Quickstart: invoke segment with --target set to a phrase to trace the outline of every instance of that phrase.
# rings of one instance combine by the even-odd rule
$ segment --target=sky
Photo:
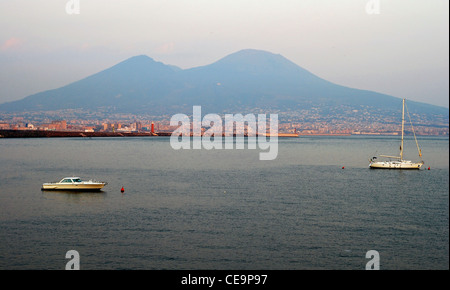
[[[63,86],[108,68],[130,57],[144,54],[158,61],[185,69],[210,64],[230,54],[243,49],[259,49],[282,55],[293,62],[316,75],[334,83],[354,88],[369,90],[449,108],[449,0],[126,0],[0,0],[0,103],[21,99],[31,94]]]

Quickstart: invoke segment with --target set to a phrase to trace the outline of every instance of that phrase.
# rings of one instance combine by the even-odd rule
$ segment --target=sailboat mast
[[[400,160],[403,160],[403,152],[404,136],[404,116],[405,104],[405,100],[403,97],[402,117],[402,134],[400,150]]]

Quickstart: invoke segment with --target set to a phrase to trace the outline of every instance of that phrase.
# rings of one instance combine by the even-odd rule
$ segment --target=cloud
[[[0,51],[5,51],[14,49],[20,46],[23,42],[21,39],[14,37],[7,39],[0,47]]]

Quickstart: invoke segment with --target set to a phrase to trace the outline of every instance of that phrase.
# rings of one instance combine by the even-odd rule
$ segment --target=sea
[[[277,157],[273,160],[260,160],[261,148],[251,149],[245,144],[244,149],[173,149],[169,137],[30,138],[0,138],[0,270],[64,270],[74,256],[65,256],[72,251],[77,251],[79,268],[83,270],[364,270],[375,258],[367,253],[376,253],[379,270],[449,270],[449,137],[418,136],[425,164],[421,170],[369,170],[369,158],[378,154],[397,155],[399,150],[399,136],[301,136],[297,138],[278,138]],[[100,192],[41,191],[41,183],[57,181],[67,176],[74,176],[108,182],[107,186]],[[409,136],[405,142],[405,159],[419,160],[414,140]]]

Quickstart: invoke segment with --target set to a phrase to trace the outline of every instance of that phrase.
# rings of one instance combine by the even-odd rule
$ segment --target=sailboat
[[[375,169],[419,169],[425,163],[422,159],[422,154],[418,144],[417,139],[415,135],[414,129],[410,120],[412,130],[417,147],[419,155],[421,162],[414,162],[407,160],[403,160],[404,140],[404,134],[405,112],[405,99],[403,99],[402,120],[402,129],[400,151],[400,156],[396,156],[380,155],[380,157],[388,158],[388,161],[376,161],[378,157],[373,157],[368,161],[370,162],[369,167]],[[409,111],[408,114],[409,117]]]

